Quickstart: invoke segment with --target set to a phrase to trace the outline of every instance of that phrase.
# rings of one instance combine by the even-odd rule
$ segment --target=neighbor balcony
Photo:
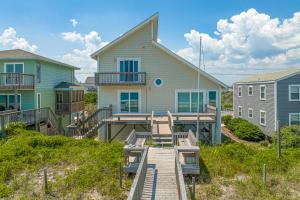
[[[35,78],[33,74],[14,73],[0,73],[0,90],[23,90],[34,90],[35,86]]]
[[[145,85],[146,83],[146,72],[101,72],[95,74],[95,85],[102,85],[100,86],[107,85]]]

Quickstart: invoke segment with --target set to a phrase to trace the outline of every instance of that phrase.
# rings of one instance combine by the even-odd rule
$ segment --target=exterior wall
[[[278,120],[280,120],[280,127],[284,126],[289,125],[289,113],[300,113],[300,101],[289,101],[289,85],[294,84],[300,84],[300,74],[287,78],[277,82],[277,112]]]
[[[271,136],[275,130],[275,101],[274,97],[275,85],[274,83],[255,83],[251,84],[234,84],[234,92],[233,96],[234,108],[234,117],[238,117],[238,106],[242,106],[242,116],[241,118],[245,119],[258,126],[266,135]],[[260,100],[260,85],[266,85],[266,100]],[[266,111],[266,126],[260,125],[260,110]],[[248,96],[248,86],[253,85],[253,96]],[[248,118],[248,108],[253,108],[253,118]],[[242,97],[238,97],[238,86],[242,86]]]
[[[112,104],[113,108],[113,112],[118,112],[118,90],[141,90],[141,112],[150,112],[153,110],[157,113],[166,113],[168,110],[175,113],[175,91],[178,89],[197,89],[197,72],[189,67],[180,62],[152,44],[151,31],[151,24],[149,23],[143,28],[136,32],[132,35],[115,46],[103,53],[98,59],[98,72],[117,72],[117,58],[140,58],[141,61],[140,72],[146,72],[146,86],[102,86],[98,88],[100,95],[99,107],[106,106]],[[218,85],[204,77],[201,75],[200,82],[201,88],[206,90],[219,90]],[[156,87],[153,82],[157,78],[161,78],[163,81],[163,86],[159,87]]]

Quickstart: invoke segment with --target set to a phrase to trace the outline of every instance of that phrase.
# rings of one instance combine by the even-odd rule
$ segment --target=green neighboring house
[[[75,79],[74,72],[80,68],[73,66],[23,50],[17,49],[9,50],[0,51],[0,113],[10,110],[24,110],[41,108],[46,107],[50,107],[55,114],[62,117],[64,127],[72,122],[72,121],[77,114],[84,109],[84,96],[83,87],[75,84]]]

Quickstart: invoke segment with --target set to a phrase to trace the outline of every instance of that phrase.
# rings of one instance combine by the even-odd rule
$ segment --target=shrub
[[[7,128],[5,129],[6,131],[6,135],[9,136],[14,136],[20,134],[21,132],[20,130],[26,129],[24,128],[26,127],[24,123],[18,122],[17,123],[9,124]]]
[[[226,116],[222,116],[222,121],[226,126],[229,122],[230,121],[231,121],[233,117],[231,116],[233,115],[224,115]]]
[[[84,94],[84,98],[85,104],[97,104],[97,93],[93,92],[89,93]]]
[[[231,132],[239,138],[244,140],[251,141],[260,141],[264,139],[264,135],[260,129],[255,125],[251,123],[244,119],[239,118],[235,118],[231,120],[230,120],[226,126]]]
[[[287,147],[285,148],[294,147],[300,147],[300,126],[294,125],[290,126],[289,126],[281,128],[281,143],[282,147]],[[273,140],[276,144],[277,140],[277,135],[275,132],[273,135]]]

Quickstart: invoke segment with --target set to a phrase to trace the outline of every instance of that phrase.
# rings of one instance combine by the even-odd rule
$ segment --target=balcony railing
[[[100,73],[96,73],[95,76],[95,85],[145,85],[146,83],[146,72],[102,72]]]
[[[18,89],[22,89],[33,90],[35,86],[35,80],[34,75],[30,74],[14,73],[0,73],[0,89],[3,90]]]
[[[56,114],[68,114],[81,111],[84,110],[84,101],[79,101],[81,102],[64,103],[56,103]]]

